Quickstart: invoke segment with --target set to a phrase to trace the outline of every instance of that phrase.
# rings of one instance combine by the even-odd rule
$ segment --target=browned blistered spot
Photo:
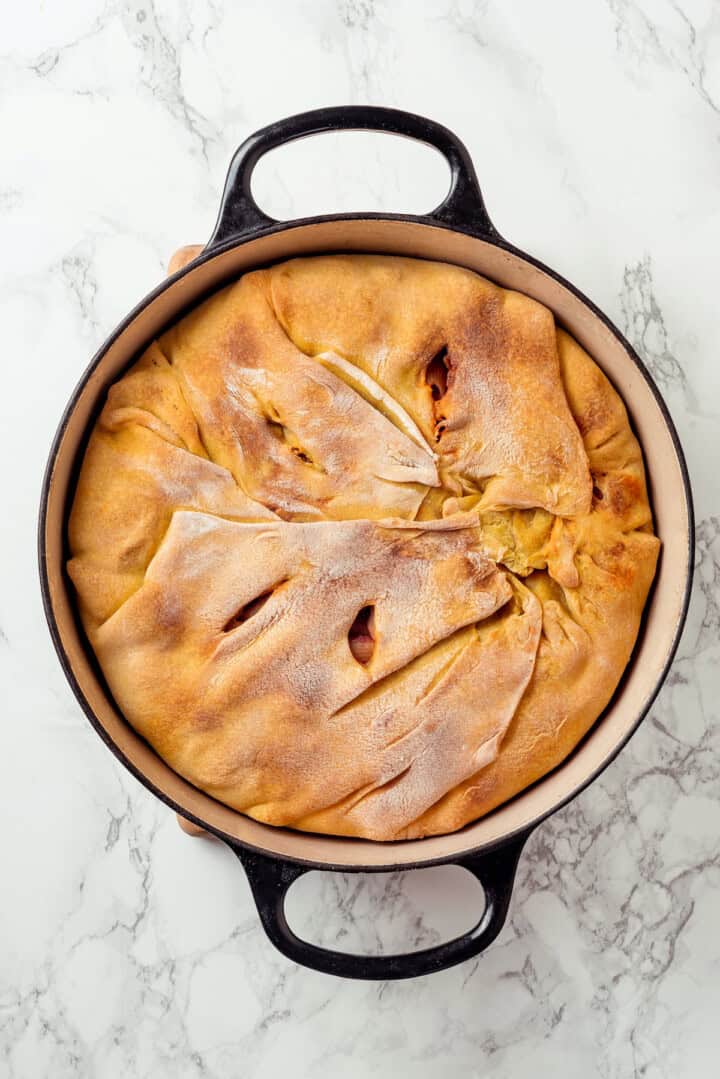
[[[611,417],[610,409],[604,397],[598,394],[585,403],[583,409],[574,417],[581,435],[585,437],[592,431],[605,429]]]
[[[630,564],[624,563],[617,566],[614,572],[614,578],[618,589],[624,589],[629,591],[633,586],[635,579],[635,574],[633,568]]]
[[[256,367],[258,358],[264,354],[263,349],[268,347],[261,340],[259,336],[252,326],[241,318],[230,326],[224,341],[224,350],[227,357],[239,366]]]
[[[609,478],[606,490],[610,507],[613,513],[619,516],[623,516],[634,505],[642,498],[642,488],[638,479],[634,476],[626,474]]]
[[[187,620],[183,606],[177,598],[173,598],[170,593],[158,585],[155,591],[153,604],[155,613],[155,624],[160,635],[166,634],[168,638],[179,636]]]
[[[463,307],[452,321],[452,337],[460,343],[464,349],[473,349],[481,342],[486,346],[494,346],[489,350],[497,356],[497,346],[507,341],[508,329],[504,311],[503,295],[498,292],[484,295],[479,303],[470,303]],[[452,348],[452,341],[448,347]]]
[[[223,719],[217,713],[199,710],[192,717],[193,726],[197,729],[203,731],[210,731],[216,729],[222,725]]]
[[[545,458],[552,471],[559,473],[563,471],[566,461],[565,457],[562,452],[555,447],[548,447],[545,454]]]
[[[613,587],[622,589],[631,588],[635,579],[635,573],[632,561],[627,555],[626,547],[622,540],[619,540],[611,546],[597,552],[593,557],[598,566],[613,577]]]

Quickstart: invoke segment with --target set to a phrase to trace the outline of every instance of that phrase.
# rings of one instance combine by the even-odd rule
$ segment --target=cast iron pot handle
[[[486,211],[472,161],[466,148],[457,136],[444,126],[419,115],[390,108],[367,106],[336,106],[302,113],[276,122],[254,133],[238,148],[231,162],[224,189],[217,223],[206,250],[234,241],[245,239],[278,223],[259,209],[251,192],[251,176],[259,159],[269,151],[286,143],[318,133],[343,130],[369,130],[405,136],[425,143],[437,149],[447,160],[451,173],[451,188],[442,203],[423,220],[436,221],[487,239],[497,238],[497,233]]]
[[[289,926],[285,916],[284,903],[288,890],[296,880],[314,867],[284,860],[236,847],[232,848],[245,868],[264,930],[274,946],[288,958],[301,965],[321,972],[348,978],[382,980],[416,977],[445,969],[480,954],[492,943],[504,925],[512,892],[518,860],[524,844],[530,833],[526,832],[493,852],[462,857],[452,863],[468,869],[481,883],[485,896],[485,909],[476,925],[460,936],[442,944],[411,953],[382,956],[369,956],[340,952],[315,945],[298,937]]]

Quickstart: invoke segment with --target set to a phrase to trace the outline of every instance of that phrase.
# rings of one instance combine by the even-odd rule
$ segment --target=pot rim
[[[464,857],[498,850],[527,835],[541,823],[579,795],[613,762],[643,721],[659,693],[677,651],[689,608],[694,569],[694,505],[687,465],[677,431],[663,397],[642,360],[619,329],[579,288],[540,260],[509,243],[494,230],[483,235],[456,222],[448,224],[432,215],[363,212],[320,215],[264,224],[247,235],[211,243],[194,260],[158,284],[139,301],[106,338],[79,379],[64,410],[51,443],[42,484],[38,524],[38,560],[43,607],[54,647],[72,691],[96,732],[118,760],[148,790],[176,812],[235,848],[292,863],[307,869],[350,872],[368,872],[402,870],[459,862],[457,851],[414,861],[365,864],[313,860],[276,852],[230,834],[185,808],[160,788],[115,743],[95,713],[75,675],[57,621],[51,598],[46,545],[47,515],[55,465],[69,421],[88,382],[113,344],[120,338],[150,304],[198,267],[262,237],[328,222],[405,222],[465,235],[494,246],[537,269],[563,287],[609,330],[642,376],[655,401],[670,438],[680,472],[687,510],[687,556],[681,605],[673,634],[664,662],[637,715],[600,763],[558,800],[535,815],[530,822],[517,827],[488,842],[467,848]],[[322,835],[323,840],[341,839],[344,843],[353,837]],[[171,321],[181,316],[185,305],[179,303]],[[189,306],[196,306],[203,298],[194,298]],[[84,648],[89,647],[81,631]],[[627,669],[636,661],[631,657]],[[540,785],[547,776],[535,781]]]

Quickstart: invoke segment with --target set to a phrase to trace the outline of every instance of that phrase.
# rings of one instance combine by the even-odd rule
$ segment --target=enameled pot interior
[[[240,244],[184,272],[137,314],[109,346],[82,389],[69,416],[57,452],[48,495],[45,536],[49,599],[69,671],[105,736],[131,767],[165,800],[212,829],[254,847],[301,860],[343,866],[399,865],[444,859],[496,843],[545,816],[594,775],[622,744],[645,710],[670,655],[683,614],[688,576],[690,513],[680,462],[662,411],[644,377],[610,329],[564,285],[519,256],[475,238],[422,223],[402,220],[342,219],[299,225]],[[657,579],[634,660],[609,710],[578,749],[555,772],[485,818],[452,835],[387,844],[306,834],[260,824],[218,803],[173,772],[125,722],[106,693],[87,654],[63,568],[65,512],[77,455],[89,422],[107,388],[140,350],[183,310],[216,287],[255,266],[297,255],[333,251],[358,251],[401,254],[451,262],[476,270],[499,284],[525,293],[545,304],[603,368],[624,399],[645,452],[657,529],[663,548]]]

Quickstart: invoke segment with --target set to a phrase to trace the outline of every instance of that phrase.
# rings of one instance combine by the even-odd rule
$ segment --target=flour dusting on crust
[[[126,718],[178,773],[223,802],[266,823],[383,841],[452,831],[492,810],[562,762],[603,711],[630,657],[658,556],[640,451],[621,400],[600,370],[543,306],[456,266],[388,256],[336,255],[294,260],[246,275],[204,302],[159,339],[111,389],[85,453],[70,519],[70,571],[86,630],[109,685]]]

